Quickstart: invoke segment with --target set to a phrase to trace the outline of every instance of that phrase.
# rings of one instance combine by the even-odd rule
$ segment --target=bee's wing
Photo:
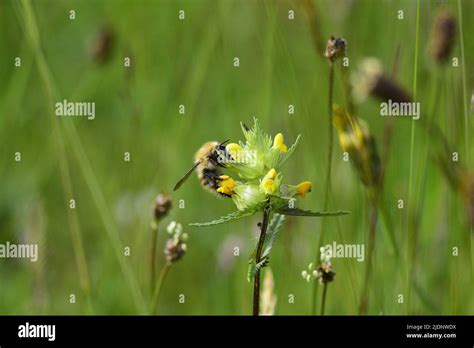
[[[195,169],[202,161],[197,161],[179,181],[178,181],[173,190],[174,191],[178,190],[184,182],[188,179],[191,174]]]

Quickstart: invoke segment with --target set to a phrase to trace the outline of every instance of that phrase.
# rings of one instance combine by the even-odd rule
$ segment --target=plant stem
[[[372,270],[373,253],[375,245],[376,226],[378,217],[377,200],[376,198],[371,197],[370,201],[369,226],[369,238],[368,253],[365,274],[363,289],[361,293],[359,308],[359,314],[364,316],[367,312],[369,287],[370,277]]]
[[[255,264],[257,265],[261,260],[261,256],[266,235],[266,232],[268,225],[270,213],[270,208],[268,202],[264,209],[263,216],[263,220],[260,227],[260,235],[257,247],[255,258]],[[260,289],[260,272],[261,268],[258,268],[255,273],[254,278],[253,303],[253,316],[259,316]]]
[[[152,228],[151,250],[150,261],[151,262],[150,269],[150,285],[152,293],[153,295],[153,291],[156,280],[156,269],[155,271],[156,265],[156,250],[157,240],[159,225],[159,221],[158,219],[153,223],[155,224]]]
[[[62,128],[65,132],[72,149],[75,154],[84,177],[100,216],[103,221],[105,229],[110,238],[122,271],[129,285],[136,306],[140,313],[145,313],[146,307],[141,292],[130,265],[123,256],[123,251],[122,242],[119,237],[116,230],[101,188],[93,171],[93,168],[88,159],[76,130],[74,123],[65,121]],[[30,45],[34,53],[38,69],[40,76],[44,83],[46,96],[51,101],[48,105],[55,105],[52,101],[57,100],[60,94],[57,88],[43,52],[41,48],[41,42],[37,23],[31,2],[27,0],[22,0],[25,29]],[[61,159],[61,153],[65,153],[65,146],[61,145],[59,148],[60,157],[61,177],[68,177],[67,172],[61,168],[64,166],[67,168],[67,162]],[[54,132],[62,144],[63,142],[61,128],[59,124],[55,121]],[[54,109],[49,113],[54,116]],[[75,244],[79,247],[78,241]]]
[[[163,267],[160,273],[159,278],[154,290],[152,299],[151,308],[151,313],[152,315],[157,312],[158,302],[159,298],[163,284],[171,267],[172,263],[171,262],[167,262]]]
[[[328,144],[328,152],[327,169],[325,181],[326,186],[325,189],[325,193],[324,210],[326,211],[328,208],[330,187],[331,185],[331,170],[332,164],[333,142],[332,115],[333,94],[334,80],[334,63],[330,61],[329,80],[329,85],[328,108],[328,135],[329,139]]]
[[[415,124],[416,120],[412,119],[411,129],[410,146],[409,180],[408,193],[408,204],[409,210],[408,215],[412,210],[412,191],[413,181],[414,153],[415,131]],[[413,80],[413,101],[416,102],[417,98],[417,64],[418,60],[419,38],[419,29],[420,7],[420,0],[418,0],[417,3],[416,28],[415,45],[414,67]],[[411,268],[412,265],[407,265],[406,284],[406,291],[407,304],[406,308],[409,309],[410,303],[410,275],[412,271]],[[407,260],[410,260],[410,255],[412,247],[412,237],[408,232],[407,239]],[[410,228],[408,225],[407,232]]]
[[[333,94],[334,84],[334,63],[330,61],[329,78],[328,110],[328,135],[329,139],[328,144],[328,151],[327,168],[325,182],[325,190],[324,207],[324,211],[328,211],[329,199],[329,195],[331,183],[331,170],[332,164],[333,142],[332,115]],[[315,262],[317,263],[319,260],[318,254],[321,247],[324,241],[325,227],[325,220],[323,220],[321,224],[321,231],[317,249],[316,254]],[[318,286],[317,282],[313,282],[312,312],[312,316],[316,314],[316,306],[317,300]]]
[[[24,27],[28,40],[36,61],[38,71],[45,86],[45,94],[48,101],[48,105],[52,106],[57,98],[57,92],[54,88],[53,83],[41,46],[41,40],[34,11],[30,1],[23,0],[22,4],[22,12],[24,23]],[[91,293],[91,283],[84,245],[83,238],[77,213],[71,209],[67,209],[67,213],[75,259],[78,271],[79,282],[87,300],[87,309],[91,315],[94,312],[92,304]],[[59,158],[59,163],[61,182],[64,191],[65,201],[68,205],[69,199],[74,198],[74,193],[70,169],[65,148],[65,142],[58,122],[51,115],[50,119],[53,132],[53,136],[57,150],[57,154]],[[49,110],[47,114],[54,115],[53,110]]]
[[[460,46],[461,50],[462,62],[461,66],[462,70],[462,84],[463,88],[462,97],[463,103],[464,125],[464,129],[466,166],[469,166],[470,160],[470,155],[469,148],[470,150],[469,139],[469,130],[470,126],[468,116],[468,107],[467,103],[468,97],[467,93],[465,61],[464,42],[463,19],[462,15],[461,0],[458,0],[457,3],[459,22]],[[471,280],[474,284],[474,256],[472,250],[474,242],[474,233],[472,223],[469,223],[468,229],[470,230],[469,237],[467,245],[469,254],[471,259],[470,270],[471,276]]]
[[[327,291],[328,283],[324,283],[323,290],[321,306],[321,310],[320,315],[323,316],[325,312],[325,305],[327,296]]]

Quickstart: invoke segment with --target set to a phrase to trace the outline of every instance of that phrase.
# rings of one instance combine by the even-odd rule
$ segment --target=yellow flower
[[[334,110],[333,122],[338,131],[341,148],[348,153],[361,179],[366,186],[372,186],[377,184],[380,177],[380,161],[376,147],[375,140],[369,130],[367,123],[363,120],[353,116],[340,107],[336,107]]]
[[[219,175],[220,186],[217,190],[217,192],[225,195],[229,196],[235,193],[234,190],[237,184],[236,183],[230,176],[226,175],[221,175],[220,177]]]
[[[282,133],[277,133],[279,134],[275,135],[273,145],[274,148],[278,148],[280,151],[281,152],[285,152],[287,151],[287,147],[284,143],[284,138]]]
[[[238,157],[240,152],[242,151],[242,147],[239,144],[235,143],[231,143],[226,146],[226,151],[233,157]]]
[[[297,194],[302,196],[303,198],[306,193],[311,192],[312,188],[312,183],[309,181],[305,181],[300,183],[297,185]]]
[[[260,184],[260,188],[266,193],[264,194],[270,194],[274,193],[276,189],[275,180],[277,176],[277,174],[276,170],[272,168],[264,177],[261,182]]]

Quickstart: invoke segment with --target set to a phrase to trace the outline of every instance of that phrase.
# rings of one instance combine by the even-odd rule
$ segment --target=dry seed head
[[[154,210],[154,214],[155,220],[159,220],[167,215],[170,210],[171,210],[172,206],[172,199],[170,194],[166,193],[161,193],[156,197],[155,201]]]
[[[455,18],[449,10],[442,8],[438,12],[435,18],[432,30],[431,38],[430,51],[432,56],[438,63],[442,63],[446,61],[449,57],[452,51],[455,42],[456,28],[456,22]]]
[[[345,52],[347,44],[345,39],[338,37],[333,37],[332,35],[328,41],[324,55],[327,58],[332,62],[336,60],[345,56]]]
[[[369,96],[374,96],[385,102],[392,99],[392,102],[411,102],[412,100],[408,93],[394,80],[388,77],[384,74],[382,66],[379,60],[375,58],[367,58],[362,61],[356,74],[352,75],[353,93],[354,99],[359,102],[364,101]]]
[[[113,48],[115,40],[115,36],[113,32],[110,28],[106,27],[101,30],[96,36],[93,40],[91,47],[91,56],[97,63],[101,64],[105,62],[110,58]]]
[[[164,251],[165,256],[167,261],[171,263],[175,262],[182,258],[186,250],[186,245],[183,241],[179,239],[172,238],[167,240],[166,245]]]
[[[326,262],[322,262],[318,268],[317,271],[317,277],[322,284],[328,283],[333,281],[336,274],[333,270],[333,268],[331,264]]]

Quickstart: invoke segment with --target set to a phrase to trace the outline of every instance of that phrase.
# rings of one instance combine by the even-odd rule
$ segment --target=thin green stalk
[[[331,172],[332,164],[333,142],[332,110],[333,101],[334,79],[334,63],[330,61],[329,75],[328,110],[328,147],[327,168],[325,182],[324,209],[324,211],[328,211],[329,199],[329,195],[331,187]],[[312,312],[312,316],[316,314],[316,306],[317,300],[318,286],[317,282],[313,282]],[[321,224],[321,231],[317,249],[315,254],[318,255],[321,247],[324,241],[325,230],[325,218]],[[315,262],[319,262],[319,258],[316,255]]]
[[[99,211],[104,223],[105,229],[111,240],[119,262],[125,277],[129,283],[135,303],[142,313],[145,309],[145,304],[137,284],[132,270],[126,260],[123,254],[123,247],[119,237],[116,232],[113,221],[108,210],[108,206],[102,193],[101,188],[95,176],[91,165],[84,151],[82,144],[75,128],[74,124],[65,120],[63,124],[72,148],[80,164],[80,168],[83,172],[87,185],[90,190],[94,201]],[[53,79],[47,63],[41,48],[41,43],[37,24],[31,4],[29,0],[22,0],[26,31],[35,55],[40,75],[45,85],[51,107],[54,105],[55,96],[59,95],[54,87]],[[57,131],[60,137],[61,133],[57,122],[53,119],[54,127],[58,127]],[[54,109],[49,113],[54,116]],[[59,147],[64,150],[64,145]]]
[[[469,154],[469,123],[468,116],[467,93],[466,77],[465,62],[464,44],[463,23],[461,4],[461,1],[459,0],[457,2],[459,22],[460,45],[461,49],[461,58],[462,78],[463,92],[462,96],[463,102],[464,124],[465,136],[465,147],[466,165],[470,159]]]
[[[323,286],[323,291],[321,305],[321,309],[320,314],[322,317],[325,313],[325,306],[326,302],[327,294],[328,283],[325,282]]]
[[[55,120],[53,107],[54,103],[54,93],[51,81],[48,77],[48,70],[43,53],[41,50],[41,42],[35,16],[29,1],[24,0],[22,3],[22,9],[25,31],[34,54],[39,72],[42,77],[46,87],[46,95],[50,109],[49,114],[51,115],[50,119],[53,130],[54,138],[58,150],[60,171],[61,180],[65,196],[65,201],[68,202],[74,196],[70,172],[65,151],[64,141],[58,124]],[[77,213],[71,209],[67,209],[67,212],[76,264],[78,269],[79,279],[82,289],[85,294],[87,306],[89,313],[93,314],[93,307],[91,297],[91,283],[83,243],[83,239],[77,215]]]
[[[159,220],[155,220],[153,228],[152,226],[151,250],[150,261],[151,262],[150,267],[150,284],[152,293],[153,295],[154,284],[155,286],[156,270],[156,251],[157,241],[159,226]]]
[[[376,229],[378,217],[377,200],[376,194],[374,195],[369,191],[369,202],[370,206],[369,211],[369,233],[368,250],[367,259],[363,287],[359,304],[359,314],[363,315],[367,314],[368,301],[369,293],[369,287],[372,270],[373,257],[375,246]]]
[[[464,128],[465,148],[465,160],[466,166],[469,166],[470,161],[469,144],[469,126],[468,114],[467,95],[466,72],[465,63],[464,42],[463,21],[461,4],[461,0],[458,0],[457,3],[459,22],[459,27],[461,54],[462,81],[463,85],[463,92],[462,96],[463,102],[464,124]],[[471,276],[471,280],[474,284],[474,256],[472,252],[472,246],[474,242],[474,233],[472,224],[469,224],[470,236],[468,239],[468,243],[469,253],[471,260],[470,270]]]
[[[410,155],[409,176],[408,199],[408,204],[409,212],[412,211],[411,205],[412,201],[412,196],[414,157],[415,128],[416,119],[412,119],[411,129],[410,146]],[[414,67],[413,86],[413,99],[416,103],[417,91],[417,65],[418,61],[419,41],[419,29],[420,7],[420,0],[418,0],[417,3],[416,28],[415,47]],[[409,308],[410,294],[410,277],[411,271],[410,269],[411,265],[408,265],[408,268],[406,276],[406,287],[407,309]],[[407,236],[407,254],[407,260],[410,260],[411,240],[410,236]],[[410,219],[408,219],[409,224]],[[407,227],[407,232],[409,229]]]
[[[263,215],[263,220],[260,227],[260,235],[256,251],[255,258],[255,265],[259,264],[261,260],[261,255],[262,253],[268,225],[270,213],[270,208],[268,204],[267,204],[264,210]],[[259,316],[260,298],[260,274],[261,268],[258,268],[255,273],[254,277],[253,302],[253,316]]]
[[[168,273],[170,269],[172,264],[171,262],[167,262],[163,267],[160,273],[159,278],[154,290],[151,305],[151,315],[156,314],[158,307],[158,302],[161,291],[162,288]]]
[[[328,208],[329,200],[329,193],[331,189],[331,171],[332,165],[333,143],[333,137],[332,114],[333,100],[334,78],[334,63],[330,61],[329,78],[329,84],[328,107],[328,138],[329,136],[328,145],[328,150],[327,169],[325,181],[325,189],[324,208],[325,212]]]

